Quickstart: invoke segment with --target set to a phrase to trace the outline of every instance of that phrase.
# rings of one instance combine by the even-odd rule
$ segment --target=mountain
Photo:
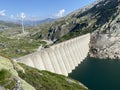
[[[45,23],[49,23],[55,21],[57,19],[51,18],[47,18],[42,20],[36,21],[36,23],[37,25]]]
[[[118,0],[101,0],[97,1],[92,4],[77,10],[71,13],[66,16],[56,20],[52,19],[49,18],[41,21],[37,21],[37,22],[42,23],[41,25],[37,25],[36,27],[29,27],[32,29],[37,29],[34,32],[29,30],[29,32],[33,32],[35,34],[32,34],[34,38],[36,32],[37,36],[39,32],[40,35],[41,33],[41,37],[39,38],[49,39],[53,41],[59,40],[62,37],[67,39],[68,38],[72,38],[68,36],[70,35],[68,34],[73,34],[73,36],[72,37],[81,35],[82,34],[89,33],[87,32],[92,32],[96,30],[101,29],[98,31],[102,32],[107,33],[109,32],[110,24],[112,24],[111,22],[118,18],[117,16],[119,16],[119,7],[120,1]],[[111,32],[115,32],[117,30],[110,30]],[[44,23],[44,25],[43,22],[48,22],[50,23]],[[119,23],[119,20],[116,21]],[[49,22],[51,21],[53,21],[53,22]]]
[[[51,40],[56,43],[61,42],[80,35],[88,33],[91,33],[90,53],[91,58],[92,57],[105,58],[109,58],[113,59],[118,58],[120,59],[120,52],[119,48],[120,44],[120,0],[100,0],[98,1],[97,1],[92,4],[77,10],[64,17],[57,20],[49,25],[45,25],[46,29],[45,28],[46,32],[45,33],[39,32],[35,35],[34,36],[38,38],[44,38],[50,40]],[[37,36],[40,35],[41,35],[41,37]]]
[[[24,20],[24,25],[27,26],[36,26],[41,24],[48,23],[55,21],[57,19],[51,18],[45,18],[47,19],[39,20]],[[21,21],[19,20],[15,20],[17,21],[11,21],[9,22],[13,22],[18,24],[21,24]]]
[[[9,90],[7,89],[12,90],[89,90],[84,85],[79,82],[69,78],[62,75],[55,74],[47,71],[41,71],[31,67],[15,62],[9,59],[5,58],[1,56],[0,57],[0,90]]]
[[[105,58],[116,59],[114,58],[120,59],[120,6],[120,0],[101,0],[97,1],[92,4],[77,10],[73,12],[66,16],[56,20],[54,22],[44,23],[41,24],[33,27],[25,27],[25,33],[21,33],[21,28],[16,28],[16,24],[14,30],[13,29],[1,30],[0,33],[0,86],[0,90],[1,88],[4,90],[5,88],[9,88],[10,89],[18,85],[20,86],[16,88],[18,88],[22,87],[25,90],[29,89],[30,90],[40,90],[42,87],[42,90],[57,90],[55,89],[64,90],[87,90],[87,88],[79,83],[79,82],[73,80],[67,77],[59,75],[45,71],[40,71],[22,64],[13,62],[9,59],[1,57],[2,56],[9,56],[10,58],[19,57],[33,52],[36,51],[39,46],[42,45],[45,47],[48,47],[45,42],[42,42],[42,40],[46,41],[47,40],[53,41],[54,43],[58,43],[87,33],[91,33],[90,48],[89,55],[90,57]],[[9,27],[6,23],[2,26],[6,25],[5,26]],[[5,82],[9,82],[6,85]],[[10,26],[12,25],[11,23]]]
[[[84,7],[75,11],[74,11],[66,16],[56,20],[52,22],[47,23],[43,23],[39,25],[31,27],[26,27],[25,29],[26,33],[21,33],[21,28],[13,30],[9,30],[6,32],[0,32],[0,36],[1,35],[8,38],[16,39],[18,38],[22,40],[26,39],[28,42],[32,41],[35,43],[37,42],[36,46],[37,45],[42,45],[37,43],[41,40],[46,40],[51,41],[55,43],[58,43],[69,39],[72,38],[82,35],[82,34],[91,33],[91,43],[90,48],[91,56],[98,57],[109,58],[107,57],[114,58],[120,58],[119,54],[120,54],[119,48],[119,42],[120,24],[119,26],[120,20],[120,0],[99,0],[97,1],[96,1],[92,4]],[[2,52],[4,51],[4,47],[1,51]],[[49,20],[45,20],[45,22],[50,20],[48,19]],[[10,43],[4,42],[8,44]],[[13,41],[11,40],[10,40],[11,42]],[[115,52],[112,51],[115,50]]]
[[[16,27],[20,27],[20,25],[12,22],[2,21],[0,21],[0,30],[5,30]]]
[[[40,32],[42,36],[41,38],[43,38],[54,41],[63,41],[71,38],[74,37],[90,32],[92,32],[96,30],[101,29],[98,31],[102,32],[106,32],[107,34],[109,26],[109,25],[111,22],[112,21],[118,16],[119,12],[119,4],[120,4],[119,0],[99,0],[101,1],[97,1],[94,3],[81,9],[79,9],[62,18],[59,19],[54,22],[49,24],[50,25],[44,25],[44,27],[41,27],[43,29],[44,28],[46,31],[45,35],[44,35],[41,30]]]

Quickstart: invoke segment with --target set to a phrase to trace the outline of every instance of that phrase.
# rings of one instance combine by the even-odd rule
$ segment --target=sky
[[[64,16],[74,11],[75,10],[80,9],[82,7],[94,2],[96,0],[0,0],[0,20],[15,20],[19,18],[29,19],[32,20],[41,19],[39,20],[46,18],[59,18]]]

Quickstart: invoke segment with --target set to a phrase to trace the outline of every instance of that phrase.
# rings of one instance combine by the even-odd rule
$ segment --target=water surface
[[[120,60],[114,59],[116,60],[104,59],[98,59],[87,57],[89,58],[87,58],[74,70],[73,71],[70,75],[69,73],[69,77],[70,77],[79,81],[85,85],[91,90],[120,90]]]

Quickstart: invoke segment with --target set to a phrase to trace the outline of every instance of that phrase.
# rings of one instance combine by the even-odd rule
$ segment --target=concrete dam
[[[17,59],[18,62],[23,63],[29,66],[42,70],[46,70],[54,73],[61,74],[67,76],[68,76],[68,74],[72,72],[75,68],[76,67],[87,57],[89,50],[90,34],[85,34],[87,35],[83,35],[69,40],[49,47],[50,48],[45,48],[37,52],[35,52],[31,54],[21,57]]]

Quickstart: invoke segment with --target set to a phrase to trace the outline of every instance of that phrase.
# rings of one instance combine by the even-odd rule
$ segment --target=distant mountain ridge
[[[24,25],[27,26],[36,26],[41,24],[48,23],[55,21],[57,19],[51,18],[46,18],[42,20],[24,20]],[[21,24],[21,20],[17,20],[13,21],[9,21],[17,24]]]
[[[4,30],[16,27],[19,27],[20,25],[12,22],[0,21],[0,30]]]

